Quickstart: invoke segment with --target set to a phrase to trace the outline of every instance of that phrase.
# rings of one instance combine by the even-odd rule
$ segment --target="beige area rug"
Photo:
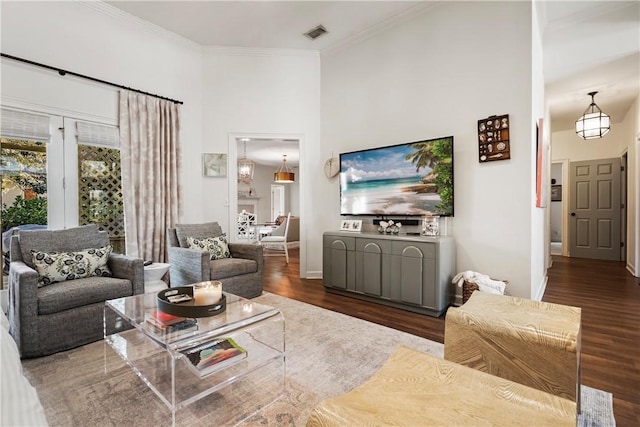
[[[254,413],[237,414],[237,419],[244,419],[241,426],[303,426],[314,406],[325,398],[344,393],[363,383],[379,369],[399,344],[443,357],[443,345],[399,331],[279,296],[265,293],[255,301],[279,308],[286,318],[287,377],[285,393],[280,399]],[[171,426],[170,411],[130,368],[122,364],[118,356],[107,347],[107,362],[110,368],[108,374],[104,373],[105,347],[101,341],[80,348],[46,357],[23,361],[25,373],[38,392],[51,426]],[[582,397],[583,412],[577,426],[614,426],[611,394],[583,386]],[[179,413],[178,425],[220,426],[215,417],[215,395],[193,404]]]

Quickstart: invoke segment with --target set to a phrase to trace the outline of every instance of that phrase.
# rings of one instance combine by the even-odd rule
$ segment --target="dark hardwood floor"
[[[554,264],[548,271],[548,282],[543,301],[582,307],[582,384],[613,393],[615,418],[618,426],[640,426],[640,279],[635,278],[624,269],[624,263],[560,257],[554,257]],[[264,289],[269,292],[356,317],[442,343],[444,339],[444,316],[436,318],[328,293],[324,289],[321,280],[300,279],[298,250],[292,250],[290,263],[286,265],[284,257],[270,257],[265,259]]]

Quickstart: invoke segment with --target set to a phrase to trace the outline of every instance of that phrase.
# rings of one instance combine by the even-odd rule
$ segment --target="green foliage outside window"
[[[27,200],[20,196],[17,196],[14,203],[10,206],[3,204],[1,213],[2,217],[2,230],[3,232],[13,227],[28,224],[34,224],[47,225],[47,200],[43,198],[36,198]]]

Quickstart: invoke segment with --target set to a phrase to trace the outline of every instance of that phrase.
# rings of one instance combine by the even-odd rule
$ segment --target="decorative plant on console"
[[[432,193],[439,193],[441,200],[441,204],[437,205],[437,208],[442,210],[446,214],[450,214],[453,206],[453,175],[452,152],[452,138],[441,138],[433,140],[418,142],[410,145],[417,150],[406,156],[406,160],[409,160],[416,165],[416,173],[425,168],[429,168],[430,172],[421,179],[423,186],[422,192]]]

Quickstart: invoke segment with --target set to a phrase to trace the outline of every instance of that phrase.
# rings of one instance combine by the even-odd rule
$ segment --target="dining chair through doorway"
[[[289,261],[288,247],[287,242],[291,217],[291,213],[289,212],[285,221],[282,223],[270,233],[266,236],[260,239],[260,244],[265,246],[268,249],[272,249],[276,251],[280,251],[283,253],[269,253],[265,252],[264,256],[279,256],[284,255],[288,265]]]

